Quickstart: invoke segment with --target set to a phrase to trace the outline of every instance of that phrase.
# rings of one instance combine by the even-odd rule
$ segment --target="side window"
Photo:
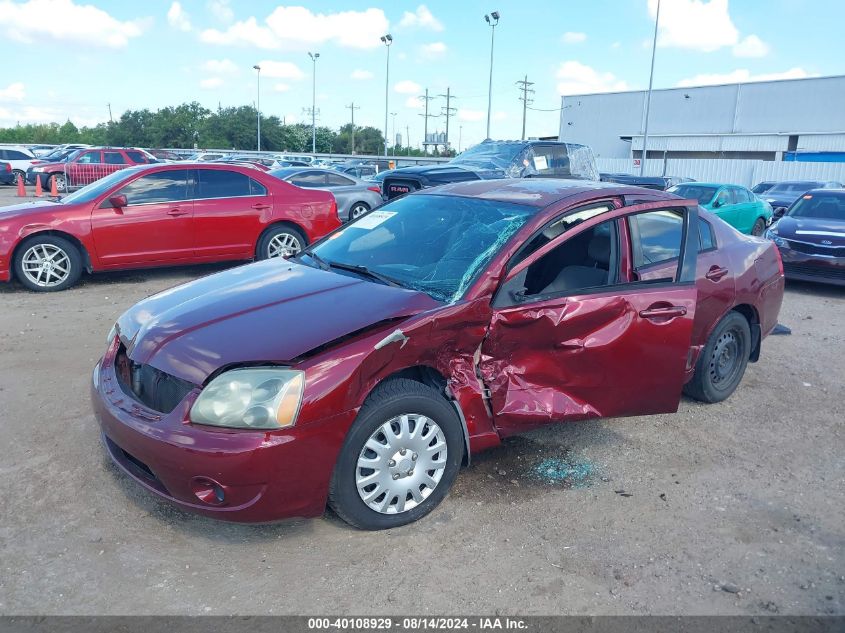
[[[326,186],[326,175],[324,172],[312,171],[297,172],[289,181],[293,185],[305,188],[321,187]]]
[[[104,152],[104,163],[109,164],[126,164],[126,161],[123,155],[119,152]]]
[[[91,151],[93,152],[88,152],[82,155],[77,159],[77,163],[82,164],[97,164],[101,163],[101,152],[97,151]]]
[[[267,190],[265,186],[251,178],[249,180],[250,191],[250,195],[255,196],[267,196]]]
[[[31,160],[31,157],[24,153],[19,151],[13,150],[7,150],[6,154],[8,160]]]
[[[526,244],[512,259],[509,266],[513,267],[536,251],[562,234],[589,219],[613,209],[613,205],[608,202],[579,209],[567,213],[563,216],[552,221],[533,237]]]
[[[196,199],[202,199],[236,197],[250,196],[250,178],[238,172],[223,170],[198,169],[198,189]]]
[[[733,187],[732,190],[734,194],[736,203],[745,203],[750,200],[745,189],[741,187]]]
[[[671,210],[659,210],[632,215],[628,218],[632,244],[633,265],[636,270],[678,258],[680,254],[683,236],[684,217],[680,212]]]
[[[716,247],[715,239],[712,227],[709,222],[708,222],[699,216],[699,252],[708,251]]]
[[[732,198],[727,188],[722,188],[718,193],[714,202],[714,206],[716,208],[732,204]]]
[[[128,150],[126,153],[133,162],[137,163],[141,163],[143,164],[148,162],[147,159],[143,153],[139,151]]]
[[[186,200],[188,196],[188,185],[187,170],[162,171],[142,176],[122,188],[118,193],[126,196],[129,205],[150,204]]]
[[[2,149],[0,149],[0,160],[10,160],[8,156],[8,150]]]
[[[543,298],[550,295],[575,294],[583,291],[601,289],[618,283],[619,261],[619,243],[616,220],[608,220],[571,237],[533,263],[513,279],[502,289],[510,294],[511,299],[520,302],[529,301],[532,297]]]
[[[333,186],[350,186],[356,184],[352,180],[338,174],[327,174],[328,185]]]

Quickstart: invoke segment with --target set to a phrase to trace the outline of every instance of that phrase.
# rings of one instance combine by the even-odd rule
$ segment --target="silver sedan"
[[[337,202],[339,219],[345,222],[357,218],[383,202],[380,189],[377,183],[364,181],[346,174],[341,174],[331,169],[304,167],[288,167],[269,171],[269,174],[299,187],[313,189],[321,189],[329,191],[335,196]]]

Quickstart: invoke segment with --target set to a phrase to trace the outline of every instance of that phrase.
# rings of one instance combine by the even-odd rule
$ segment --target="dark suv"
[[[583,145],[549,141],[497,141],[487,140],[461,153],[452,160],[443,164],[414,166],[397,170],[386,177],[382,188],[384,199],[391,199],[422,188],[463,181],[511,178],[541,177],[592,180],[597,181],[599,177],[592,149]]]

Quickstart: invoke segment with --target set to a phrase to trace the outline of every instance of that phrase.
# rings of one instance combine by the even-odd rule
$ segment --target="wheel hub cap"
[[[273,237],[268,244],[268,257],[283,257],[297,254],[302,249],[298,239],[294,235],[287,233],[283,233]]]
[[[28,280],[41,287],[52,287],[62,283],[70,276],[71,265],[70,260],[66,252],[57,246],[50,244],[36,244],[25,251],[21,261],[22,271]]]
[[[376,429],[361,449],[356,466],[356,487],[362,501],[375,511],[385,514],[396,514],[408,511],[423,502],[434,490],[440,482],[446,466],[447,450],[445,436],[439,426],[427,416],[416,414],[404,414],[389,420]]]

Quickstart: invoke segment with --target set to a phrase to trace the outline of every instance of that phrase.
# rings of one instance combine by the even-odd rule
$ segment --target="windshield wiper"
[[[397,287],[404,287],[400,282],[390,277],[371,270],[365,266],[361,265],[337,262],[332,261],[328,262],[323,261],[328,267],[351,271],[378,281],[386,285]]]
[[[293,259],[297,261],[301,261],[301,256],[307,256],[314,260],[317,264],[318,268],[327,272],[330,268],[329,264],[319,256],[314,253],[309,251],[298,253],[288,259]]]

